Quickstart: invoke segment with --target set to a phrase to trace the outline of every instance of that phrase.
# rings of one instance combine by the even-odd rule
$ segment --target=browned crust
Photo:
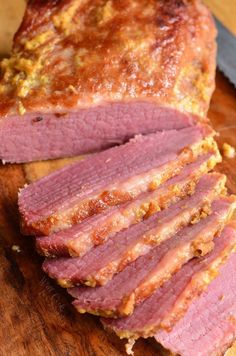
[[[212,18],[208,10],[197,0],[66,0],[45,1],[41,0],[32,0],[28,5],[22,24],[15,36],[12,57],[2,63],[2,79],[0,85],[0,113],[4,114],[17,112],[48,111],[74,110],[78,107],[97,105],[101,102],[112,101],[141,99],[202,115],[206,114],[214,86],[215,64],[215,37],[216,33]],[[67,54],[62,52],[67,49]]]

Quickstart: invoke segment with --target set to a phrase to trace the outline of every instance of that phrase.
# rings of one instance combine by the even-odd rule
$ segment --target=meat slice
[[[68,112],[60,114],[55,113],[46,113],[42,112],[38,113],[27,114],[23,116],[16,115],[12,115],[4,119],[0,119],[0,159],[4,162],[10,162],[17,163],[73,156],[88,153],[97,152],[128,141],[132,137],[140,133],[144,134],[153,133],[157,131],[176,129],[176,130],[191,126],[197,121],[202,120],[192,115],[179,112],[173,109],[162,107],[151,103],[139,102],[137,103],[115,103],[93,107],[86,109],[81,108],[78,112]],[[136,120],[136,124],[132,125],[134,120]]]
[[[214,237],[221,229],[226,219],[226,216],[221,219],[216,210],[211,215],[202,220],[198,223],[183,229],[177,234],[153,249],[148,253],[140,257],[135,261],[128,265],[124,270],[113,277],[105,286],[92,288],[88,287],[77,287],[69,289],[69,293],[76,299],[73,303],[79,312],[88,312],[105,316],[113,317],[129,315],[133,313],[134,306],[140,303],[151,295],[179,269],[194,256],[203,255],[210,251],[213,247],[213,241]]]
[[[148,252],[156,245],[169,238],[177,232],[181,228],[187,225],[193,220],[197,220],[201,214],[207,214],[210,208],[211,202],[224,188],[225,176],[213,173],[202,177],[197,185],[195,194],[175,204],[168,209],[157,213],[151,217],[111,237],[108,242],[93,249],[81,258],[60,258],[45,261],[43,265],[44,271],[57,280],[62,286],[67,287],[81,283],[91,286],[106,284],[112,277],[116,273],[124,269],[127,264],[132,262],[140,256]],[[203,239],[203,245],[206,240]]]
[[[169,333],[178,320],[183,317],[190,305],[208,286],[217,276],[222,266],[232,254],[235,250],[236,242],[236,231],[230,226],[226,226],[219,237],[215,237],[215,246],[213,251],[203,257],[193,259],[182,267],[177,273],[150,297],[136,307],[133,314],[126,318],[120,318],[115,320],[109,319],[103,319],[104,326],[112,329],[119,337],[134,340],[140,337],[146,337],[153,336],[161,329],[166,329]]]
[[[209,153],[201,156],[194,162],[183,168],[179,175],[169,180],[154,191],[141,194],[136,200],[126,203],[120,206],[116,206],[106,210],[102,213],[89,218],[71,228],[59,232],[48,236],[38,237],[36,240],[36,247],[38,252],[48,257],[61,256],[81,256],[90,250],[93,246],[102,244],[113,234],[138,222],[177,201],[187,195],[191,194],[194,190],[195,186],[201,175],[213,168],[217,161],[217,156],[213,153]]]
[[[185,315],[176,325],[171,332],[161,330],[156,333],[155,338],[159,342],[166,348],[182,356],[204,356],[223,355],[236,339],[236,280],[235,276],[236,266],[236,253],[234,253],[222,268],[218,277],[213,281],[205,292],[197,299],[193,302]],[[229,233],[235,236],[235,224]]]
[[[178,172],[182,166],[194,160],[197,155],[210,149],[215,149],[214,132],[209,126],[202,125],[183,129],[178,131],[174,130],[138,137],[132,140],[127,144],[104,151],[62,169],[33,183],[21,191],[19,195],[19,208],[22,218],[22,230],[24,234],[33,234],[46,235],[68,227],[81,221],[87,217],[103,211],[109,206],[115,205],[132,199],[142,192],[156,189],[159,185]]]
[[[214,86],[216,45],[215,40],[216,33],[214,23],[208,9],[198,2],[174,1],[150,1],[147,8],[146,0],[73,1],[47,1],[33,0],[28,2],[23,22],[14,39],[14,44],[11,57],[3,60],[1,64],[0,99],[0,159],[12,162],[19,162],[69,156],[103,149],[125,141],[136,134],[153,132],[157,130],[186,127],[192,120],[190,115],[178,112],[189,112],[204,116],[207,111]]]

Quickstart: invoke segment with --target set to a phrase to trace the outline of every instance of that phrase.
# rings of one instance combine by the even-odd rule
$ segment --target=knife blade
[[[219,21],[216,17],[215,19],[216,25],[218,30],[217,45],[218,43],[217,63],[219,68],[234,85],[236,88],[236,37]]]

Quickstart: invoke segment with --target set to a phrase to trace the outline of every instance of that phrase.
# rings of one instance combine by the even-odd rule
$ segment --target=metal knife
[[[236,88],[236,36],[234,36],[216,17],[215,20],[218,31],[218,35],[217,40],[218,46],[217,63],[219,68],[235,86]]]

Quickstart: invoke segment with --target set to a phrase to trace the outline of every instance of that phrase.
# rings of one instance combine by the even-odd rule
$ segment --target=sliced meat
[[[195,194],[175,204],[168,209],[162,211],[155,214],[149,218],[111,237],[108,242],[93,249],[81,258],[61,258],[44,261],[43,270],[59,282],[62,286],[67,287],[81,283],[91,286],[106,284],[112,277],[116,273],[124,269],[126,265],[151,250],[154,246],[159,244],[173,235],[181,228],[187,225],[193,220],[198,219],[201,214],[207,214],[210,208],[211,202],[224,188],[225,176],[213,173],[202,177],[197,185]]]
[[[154,191],[141,194],[136,200],[126,203],[120,206],[116,206],[106,210],[102,213],[89,218],[78,224],[70,228],[48,236],[38,237],[36,240],[36,247],[38,252],[48,257],[61,256],[81,256],[90,250],[93,246],[102,244],[113,234],[136,223],[153,214],[159,210],[163,209],[187,195],[192,193],[195,188],[196,183],[201,176],[209,170],[213,168],[217,161],[217,157],[215,153],[211,153],[200,156],[194,163],[186,165],[179,175],[169,180]]]
[[[141,102],[129,103],[115,103],[81,109],[77,112],[67,112],[62,114],[52,113],[43,113],[27,114],[21,117],[18,115],[13,115],[9,116],[4,120],[0,118],[0,159],[4,162],[12,162],[17,163],[57,158],[62,157],[67,157],[99,151],[126,142],[131,138],[140,133],[145,134],[166,130],[179,129],[194,125],[196,117],[192,115],[179,112],[173,109],[155,105],[156,104]],[[136,124],[132,125],[134,120],[136,120]]]
[[[76,299],[73,304],[79,312],[88,312],[110,317],[129,315],[133,313],[134,306],[140,303],[151,295],[178,270],[193,257],[199,255],[203,255],[210,251],[213,247],[213,239],[222,227],[223,224],[217,213],[213,211],[213,214],[203,219],[198,223],[183,229],[177,234],[153,249],[148,253],[140,257],[134,262],[128,265],[124,270],[113,277],[105,286],[92,288],[88,287],[77,287],[69,290],[69,293]]]
[[[135,308],[134,312],[131,316],[114,320],[110,319],[103,319],[104,326],[112,329],[120,338],[136,339],[140,337],[147,337],[154,336],[156,332],[163,328],[170,332],[173,327],[176,323],[186,312],[193,300],[197,298],[217,276],[221,267],[232,254],[235,249],[236,243],[236,231],[230,227],[226,226],[219,237],[215,238],[215,246],[213,251],[204,257],[196,258],[186,264],[167,282],[150,297]],[[227,203],[219,200],[218,205]],[[230,201],[228,204],[230,210]]]
[[[167,349],[182,356],[208,356],[223,355],[236,339],[236,280],[235,276],[236,266],[236,252],[231,257],[221,269],[219,276],[213,281],[205,292],[197,299],[192,303],[188,311],[185,315],[176,325],[171,332],[161,330],[156,333],[155,338],[159,342]],[[229,233],[235,235],[235,224]]]
[[[90,216],[105,210],[107,207],[131,200],[140,193],[156,189],[161,183],[177,173],[182,166],[194,160],[197,155],[210,149],[216,149],[213,137],[214,131],[208,126],[201,125],[197,127],[191,127],[177,131],[173,130],[144,136],[140,136],[124,145],[104,151],[60,170],[31,184],[19,193],[19,208],[22,219],[22,230],[24,234],[33,234],[46,235],[71,226]]]
[[[213,20],[208,9],[198,2],[174,1],[150,1],[147,8],[147,0],[110,0],[106,2],[101,0],[65,1],[47,1],[33,0],[28,2],[23,22],[15,37],[12,55],[1,62],[0,103],[0,159],[12,162],[20,162],[70,156],[100,150],[125,141],[136,134],[153,132],[157,130],[186,127],[192,120],[189,114],[182,114],[177,111],[194,113],[202,116],[206,114],[214,87],[216,45],[215,40],[216,32]]]

